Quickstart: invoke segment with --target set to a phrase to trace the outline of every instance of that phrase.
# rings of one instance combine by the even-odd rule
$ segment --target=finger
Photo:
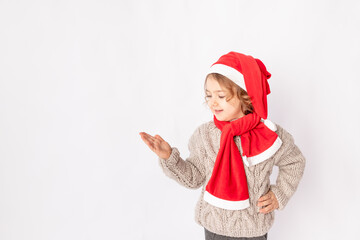
[[[160,140],[155,138],[153,140],[153,144],[155,148],[159,148],[161,144]]]
[[[157,139],[161,140],[162,141],[166,141],[159,135],[158,135],[153,136]]]
[[[149,134],[145,132],[140,132],[139,134],[142,136],[149,138],[155,138]]]
[[[141,135],[142,140],[153,150],[154,148],[154,141],[152,137],[150,135],[150,137],[145,135]]]
[[[152,142],[156,139],[155,138],[149,134],[145,133],[143,133],[142,132],[141,137],[147,139]]]
[[[272,197],[271,196],[269,193],[265,194],[264,196],[260,197],[258,201],[260,202],[268,200]]]
[[[272,204],[271,204],[266,207],[260,209],[259,212],[264,213],[265,214],[270,212],[274,210],[274,208]]]
[[[270,199],[268,200],[257,203],[259,204],[257,205],[261,207],[266,206],[272,204],[273,201]]]
[[[141,137],[142,139],[145,143],[152,142],[151,137],[148,136],[144,134],[141,134]]]
[[[143,139],[145,143],[150,149],[154,151],[155,149],[153,142],[152,142],[147,139]]]

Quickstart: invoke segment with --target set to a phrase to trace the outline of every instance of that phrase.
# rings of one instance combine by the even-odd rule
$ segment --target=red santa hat
[[[233,51],[220,57],[217,62],[212,64],[208,73],[218,73],[224,75],[247,92],[251,99],[252,104],[257,114],[264,119],[268,118],[267,117],[267,95],[270,94],[270,90],[269,85],[267,80],[272,76],[267,70],[265,66],[261,60]]]

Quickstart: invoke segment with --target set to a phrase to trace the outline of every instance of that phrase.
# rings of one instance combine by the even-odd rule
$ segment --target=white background
[[[159,167],[156,155],[147,148],[137,133],[141,131],[160,135],[172,145],[179,149],[183,158],[188,156],[187,143],[195,128],[213,117],[204,103],[203,84],[207,68],[222,55],[230,51],[236,51],[251,55],[262,60],[270,71],[269,119],[279,124],[292,134],[307,160],[304,176],[295,194],[283,211],[278,211],[268,239],[354,239],[360,235],[359,224],[359,127],[360,1],[291,1],[287,0],[271,1],[130,1],[81,1],[77,0],[53,1],[10,1],[0,0],[0,240],[112,239],[204,239],[203,228],[194,222],[194,209],[201,190],[186,189],[164,175]]]

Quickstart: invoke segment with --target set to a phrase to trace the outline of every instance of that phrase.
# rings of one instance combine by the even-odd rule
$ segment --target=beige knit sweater
[[[187,188],[197,189],[202,186],[201,194],[195,208],[195,221],[210,231],[218,234],[233,237],[254,237],[263,235],[268,232],[274,221],[274,211],[267,214],[259,213],[257,205],[257,200],[271,189],[276,196],[279,203],[279,210],[283,209],[295,191],[303,174],[305,166],[305,159],[299,149],[294,143],[293,137],[285,130],[277,124],[277,133],[283,143],[279,150],[269,159],[253,166],[248,167],[244,165],[248,183],[249,193],[250,207],[242,210],[228,210],[215,207],[203,200],[205,188],[211,176],[218,151],[220,147],[220,140],[221,132],[215,125],[212,120],[199,126],[190,138],[188,146],[190,155],[185,161],[181,158],[178,149],[173,146],[171,155],[167,160],[159,158],[159,162],[165,174]],[[275,185],[270,185],[270,175],[274,165],[279,166],[279,173]],[[240,135],[234,138],[239,149],[240,147]]]

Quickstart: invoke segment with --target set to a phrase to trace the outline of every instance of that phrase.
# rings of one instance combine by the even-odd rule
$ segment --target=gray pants
[[[205,233],[205,240],[251,240],[267,240],[267,232],[265,235],[256,237],[249,238],[243,237],[238,238],[234,237],[230,237],[216,234],[209,231],[205,228],[204,227]]]

